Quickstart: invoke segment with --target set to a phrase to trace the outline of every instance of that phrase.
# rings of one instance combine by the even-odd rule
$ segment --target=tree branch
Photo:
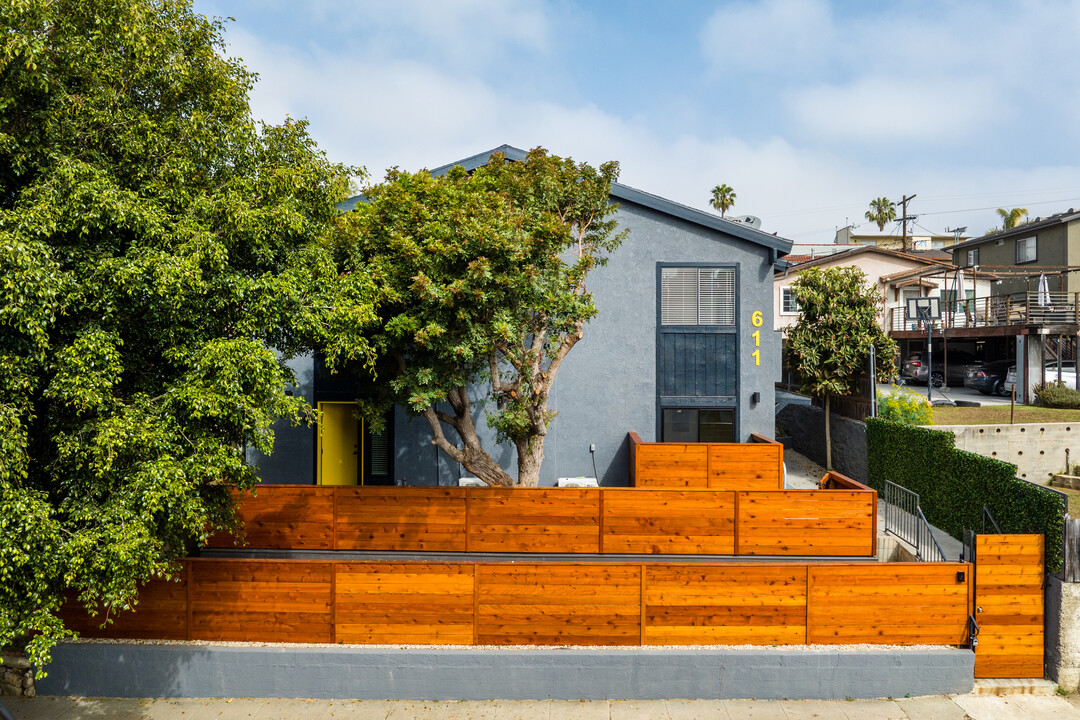
[[[443,432],[438,414],[431,405],[424,410],[424,416],[428,421],[433,433],[433,438],[432,443],[441,449],[453,460],[458,463],[463,463],[465,456],[463,451],[448,441]]]

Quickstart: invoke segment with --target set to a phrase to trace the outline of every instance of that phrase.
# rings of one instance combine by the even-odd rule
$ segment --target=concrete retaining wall
[[[1045,613],[1045,622],[1046,668],[1048,677],[1054,680],[1063,688],[1071,692],[1076,692],[1080,687],[1080,583],[1063,582],[1060,578],[1052,575],[1047,578]]]
[[[38,681],[38,695],[130,697],[261,697],[450,700],[511,699],[552,699],[795,698],[822,699],[894,697],[965,693],[973,688],[974,655],[970,650],[947,648],[919,649],[887,648],[865,651],[826,649],[715,649],[705,650],[576,648],[487,650],[191,645],[64,643],[55,648],[46,679]]]
[[[835,470],[865,484],[867,476],[865,424],[831,412],[830,420],[833,448],[833,462]],[[812,406],[791,404],[783,408],[776,418],[792,438],[794,449],[820,465],[825,466],[824,410]]]
[[[1029,424],[971,426],[959,425],[934,425],[932,429],[954,432],[956,448],[1011,463],[1017,466],[1017,477],[1045,485],[1053,475],[1065,471],[1065,449],[1070,448],[1072,464],[1080,463],[1080,423],[1043,423]]]

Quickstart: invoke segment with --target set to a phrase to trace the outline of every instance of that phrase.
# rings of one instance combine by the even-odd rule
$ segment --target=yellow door
[[[321,413],[319,428],[318,480],[320,485],[357,485],[359,474],[359,460],[361,456],[359,422],[356,416],[357,407],[355,403],[335,402],[319,402],[318,407]]]

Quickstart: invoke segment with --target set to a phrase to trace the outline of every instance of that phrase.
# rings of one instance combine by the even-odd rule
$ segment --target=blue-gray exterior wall
[[[645,442],[659,439],[659,404],[657,366],[658,267],[664,264],[724,265],[737,267],[735,347],[733,372],[737,373],[734,398],[702,400],[701,405],[729,403],[736,408],[736,439],[745,443],[753,432],[773,436],[774,378],[779,376],[780,345],[772,326],[772,264],[768,248],[633,203],[623,202],[616,216],[621,227],[630,231],[625,243],[611,255],[608,265],[594,269],[588,281],[599,312],[564,362],[552,390],[551,407],[558,412],[545,441],[545,458],[541,473],[541,485],[554,485],[558,477],[594,476],[590,445],[595,445],[595,470],[602,485],[626,485],[628,469],[627,432],[636,431]],[[395,418],[395,480],[412,484],[455,484],[463,471],[431,444],[431,431],[424,418],[410,418],[399,408]],[[314,432],[309,428],[279,428],[277,438],[287,457],[277,468],[278,454],[260,461],[260,473],[266,482],[314,482]],[[473,390],[475,422],[482,440],[496,461],[516,476],[516,454],[511,445],[497,445],[494,432],[486,426],[482,385]],[[763,324],[754,328],[751,315],[760,310]],[[754,348],[753,331],[760,330],[760,347]],[[760,364],[756,366],[752,353],[760,348]],[[309,453],[306,466],[300,455],[305,447]],[[760,392],[760,401],[752,405],[750,396]],[[692,407],[698,401],[686,401],[679,406]]]

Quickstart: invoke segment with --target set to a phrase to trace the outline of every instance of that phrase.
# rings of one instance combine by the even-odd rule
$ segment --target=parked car
[[[1068,387],[1077,388],[1076,361],[1063,361],[1061,368],[1061,381]],[[1002,385],[1001,394],[1010,396],[1016,383],[1016,368],[1014,364],[1008,369],[1005,381]],[[1057,382],[1058,378],[1057,361],[1046,363],[1043,377],[1044,383]]]
[[[1076,388],[1077,377],[1076,372],[1076,361],[1063,361],[1061,364],[1061,370],[1060,379],[1067,387]],[[1058,361],[1046,363],[1044,371],[1044,382],[1049,383],[1058,381]]]
[[[964,380],[964,386],[970,388],[978,390],[982,395],[995,395],[1004,394],[1003,390],[1009,369],[1015,366],[1013,360],[999,360],[995,361],[982,363],[969,369]]]
[[[981,364],[973,355],[965,351],[951,350],[948,354],[948,364],[946,369],[943,352],[934,352],[932,357],[933,363],[932,372],[927,359],[927,351],[912,352],[904,361],[901,368],[901,376],[907,383],[926,384],[929,378],[934,387],[940,387],[944,384],[958,385],[963,386],[968,370]]]

